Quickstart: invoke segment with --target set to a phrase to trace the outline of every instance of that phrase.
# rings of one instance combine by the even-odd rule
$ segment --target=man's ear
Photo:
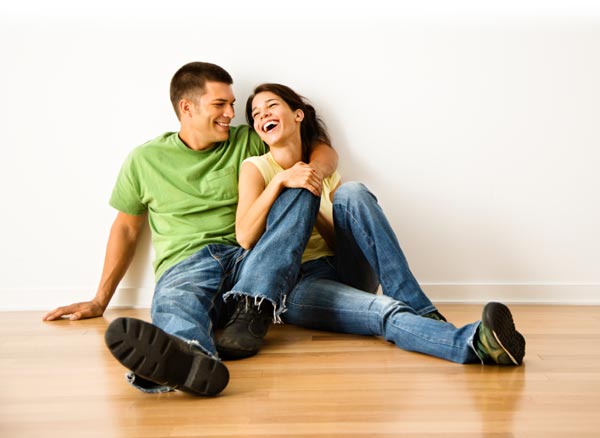
[[[193,104],[193,102],[188,99],[185,99],[185,98],[180,100],[178,105],[180,116],[181,117],[187,116],[189,117],[191,112],[191,108]]]
[[[303,121],[304,117],[304,113],[301,109],[297,109],[296,112],[295,120],[299,122]]]

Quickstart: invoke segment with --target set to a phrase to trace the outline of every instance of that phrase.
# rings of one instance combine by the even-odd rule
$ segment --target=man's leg
[[[135,374],[128,374],[128,379],[132,385],[145,392],[164,392],[170,389],[176,389],[196,395],[211,396],[218,394],[224,389],[229,380],[229,373],[226,367],[215,358],[205,354],[192,343],[187,342],[162,330],[158,327],[143,320],[132,318],[116,318],[109,326],[105,334],[105,340],[109,349],[115,358]]]
[[[217,342],[220,355],[225,358],[239,358],[251,356],[257,353],[270,324],[273,319],[277,321],[284,310],[286,296],[297,281],[302,255],[314,227],[321,199],[303,189],[286,189],[280,195],[271,208],[267,219],[266,230],[256,245],[247,255],[235,279],[233,289],[224,295],[224,299],[237,297],[238,305],[231,320],[227,323]]]
[[[334,281],[307,276],[303,278],[289,295],[287,312],[283,315],[284,322],[307,328],[364,335],[380,336],[405,350],[423,353],[458,363],[491,363],[517,365],[521,363],[524,353],[525,342],[522,336],[516,331],[508,308],[497,303],[492,303],[485,307],[483,322],[493,327],[487,327],[479,321],[457,328],[451,324],[422,317],[416,314],[413,309],[403,303],[386,296],[369,294]],[[490,337],[494,338],[501,333],[502,351],[498,350],[500,343],[496,343],[490,347]],[[515,362],[508,361],[505,356],[514,356]]]
[[[364,255],[362,251],[350,230],[343,228],[337,224],[335,235],[335,264],[340,282],[357,289],[372,293],[376,293],[380,283],[378,275]]]
[[[401,249],[397,238],[375,196],[361,183],[350,182],[342,185],[335,192],[333,206],[336,239],[358,247],[377,275],[382,286],[383,294],[402,302],[410,307],[419,315],[429,314],[436,311],[435,307],[423,291],[410,270],[408,263]],[[341,280],[346,283],[345,279],[349,275],[356,275],[357,267],[345,261],[345,253],[336,250],[336,257],[342,258],[338,264],[338,272]],[[367,271],[366,276],[372,275]]]
[[[217,319],[223,305],[221,295],[228,271],[234,269],[235,261],[243,256],[244,252],[241,248],[225,245],[210,245],[167,271],[157,283],[151,311],[153,324],[132,318],[123,318],[112,322],[107,331],[106,338],[108,347],[116,358],[136,374],[130,378],[135,387],[148,392],[161,392],[172,387],[198,395],[214,395],[222,390],[227,384],[229,377],[226,367],[216,358],[216,350],[213,338],[213,322]]]

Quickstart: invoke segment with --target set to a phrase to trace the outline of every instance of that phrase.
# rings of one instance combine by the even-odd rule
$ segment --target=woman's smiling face
[[[292,110],[284,100],[273,92],[265,91],[256,94],[252,101],[252,110],[253,126],[256,131],[264,142],[271,146],[275,144],[282,143],[293,138],[300,140],[300,124],[304,116],[302,110]]]

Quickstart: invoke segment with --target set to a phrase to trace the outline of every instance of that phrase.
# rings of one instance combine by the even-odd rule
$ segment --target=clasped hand
[[[318,171],[309,165],[303,162],[299,162],[290,168],[276,175],[276,177],[280,178],[283,186],[289,188],[303,188],[308,190],[316,196],[321,196],[322,188],[322,177],[319,171]]]

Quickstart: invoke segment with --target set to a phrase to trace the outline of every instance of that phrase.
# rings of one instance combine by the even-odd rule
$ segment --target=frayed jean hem
[[[223,299],[225,302],[232,297],[235,299],[242,299],[242,298],[246,300],[246,306],[251,305],[250,299],[254,299],[253,305],[259,308],[266,299],[272,306],[273,308],[273,323],[279,324],[283,323],[281,316],[287,309],[285,304],[287,296],[283,294],[280,298],[279,303],[276,303],[271,297],[257,295],[259,296],[252,295],[242,292],[231,290],[233,291],[228,292],[223,295]]]
[[[135,388],[144,393],[150,394],[154,394],[170,392],[175,390],[171,387],[155,383],[141,377],[130,371],[125,374],[125,378],[128,383]]]

